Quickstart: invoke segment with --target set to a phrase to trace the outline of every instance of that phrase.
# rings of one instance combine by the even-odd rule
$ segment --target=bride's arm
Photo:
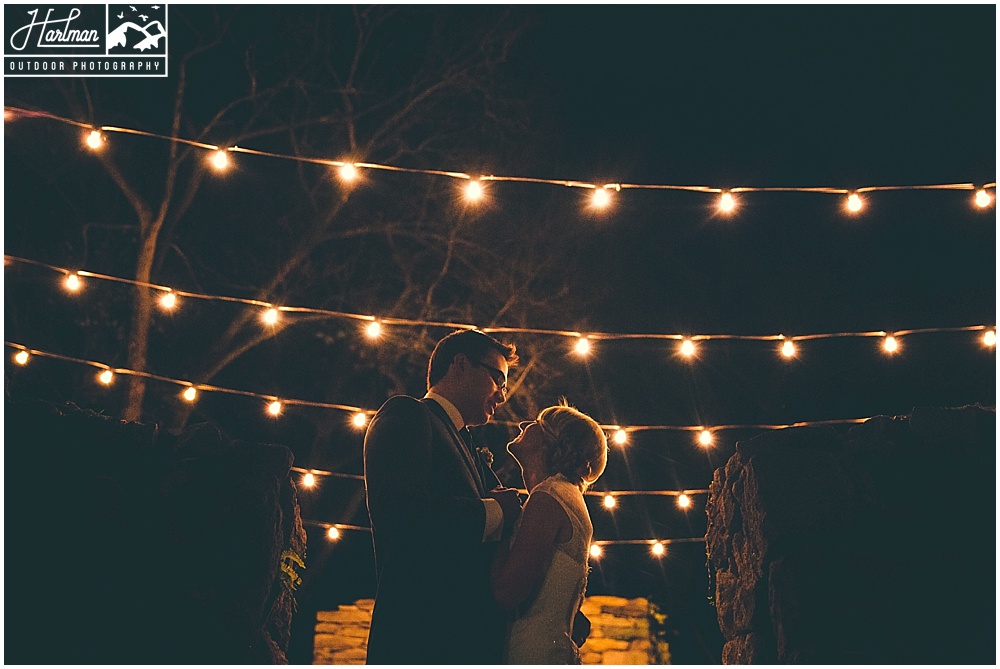
[[[492,584],[494,596],[499,606],[505,610],[513,610],[535,593],[540,586],[552,560],[560,535],[565,534],[570,526],[568,517],[560,504],[547,493],[539,491],[531,495],[524,507],[519,527],[512,545],[500,548],[492,566]]]

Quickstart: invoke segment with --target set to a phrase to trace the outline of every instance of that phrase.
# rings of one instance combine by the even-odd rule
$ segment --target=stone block
[[[355,637],[361,639],[366,643],[369,635],[369,626],[364,626],[342,625],[339,631],[340,634],[347,637]]]
[[[627,605],[629,600],[622,597],[602,595],[596,595],[585,598],[589,604],[598,606],[599,607],[623,607]]]
[[[601,664],[602,654],[598,653],[585,653],[581,652],[581,664],[591,665],[596,664]]]
[[[648,620],[642,620],[640,621],[626,621],[622,624],[618,624],[604,627],[604,635],[609,638],[623,640],[630,640],[638,638],[648,638],[650,631]]]
[[[337,634],[318,633],[314,637],[314,648],[323,648],[333,650],[340,650],[350,648],[356,648],[359,644],[358,639],[353,637],[347,637]]]
[[[370,626],[371,614],[356,607],[347,608],[341,607],[335,611],[321,611],[317,612],[317,620],[321,622],[354,623],[358,623]]]
[[[652,649],[652,645],[649,639],[639,639],[628,642],[628,650],[642,651],[647,652]]]
[[[349,649],[341,650],[334,652],[332,656],[335,663],[339,664],[360,663],[364,663],[367,656],[366,649],[350,648]]]
[[[647,652],[639,651],[616,651],[612,650],[604,653],[602,657],[602,664],[607,665],[644,665],[649,664],[650,659]]]
[[[629,642],[625,640],[609,638],[589,638],[581,649],[581,652],[587,652],[602,653],[608,650],[625,650],[629,649]]]

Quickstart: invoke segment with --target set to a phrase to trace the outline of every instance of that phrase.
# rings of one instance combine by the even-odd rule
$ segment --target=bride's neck
[[[529,467],[521,469],[526,488],[529,493],[540,483],[551,475],[542,467]]]

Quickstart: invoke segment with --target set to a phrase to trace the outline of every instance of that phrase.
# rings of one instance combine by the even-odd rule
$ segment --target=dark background
[[[516,7],[509,11],[522,30],[502,71],[505,84],[524,104],[523,128],[513,145],[487,133],[461,147],[469,162],[437,168],[582,181],[746,187],[874,186],[993,182],[995,178],[995,6],[890,6],[762,7],[716,6]],[[482,223],[557,218],[583,236],[569,301],[590,297],[584,316],[562,323],[558,306],[533,314],[533,327],[600,332],[770,335],[958,327],[995,324],[995,208],[977,209],[971,190],[871,192],[860,216],[845,215],[842,196],[807,193],[747,193],[733,217],[717,214],[714,195],[672,191],[624,190],[601,217],[583,213],[582,190],[509,182],[490,189],[499,206]],[[704,341],[695,363],[681,361],[663,340],[597,341],[594,355],[582,362],[565,350],[562,376],[540,401],[545,405],[563,395],[606,425],[774,424],[904,414],[917,405],[995,404],[995,358],[974,332],[938,332],[903,337],[901,353],[887,358],[872,337],[805,341],[796,360],[782,361],[772,342]],[[128,217],[127,207],[95,195],[108,180],[78,145],[77,130],[55,123],[25,119],[5,123],[5,253],[59,265],[128,276],[131,237],[113,230],[99,239],[80,234],[83,224]],[[611,545],[594,565],[588,593],[649,597],[666,609],[674,663],[718,664],[722,640],[715,623],[703,543],[677,543],[658,560],[643,546]],[[69,301],[45,270],[12,265],[5,272],[5,340],[86,359],[110,361],[121,349],[124,330],[103,333],[92,299],[127,310],[124,287],[88,285],[87,300]],[[660,430],[633,433],[627,447],[615,448],[598,490],[705,489],[736,446],[760,429],[722,430],[709,450],[695,446],[692,432]],[[258,159],[200,193],[217,218],[187,240],[209,260],[199,270],[206,288],[232,295],[231,285],[214,278],[239,271],[226,260],[255,237],[278,245],[254,214],[281,206],[269,192],[289,168],[281,161]],[[210,420],[238,438],[289,445],[299,466],[360,474],[361,434],[344,427],[316,436],[321,409],[291,408],[277,421],[262,417],[255,399],[204,393],[192,421]],[[312,525],[290,660],[309,663],[314,612],[375,594],[370,535],[349,530],[334,544]],[[316,377],[339,372],[323,364],[314,330],[307,326],[286,331],[229,369],[218,385],[377,408],[385,396],[365,387],[343,397],[320,397]],[[702,537],[706,497],[696,494],[692,508],[679,512],[670,497],[624,497],[610,514],[592,498],[596,540]],[[91,369],[36,357],[26,369],[6,366],[8,394],[70,401],[109,412],[121,401],[122,386],[94,392]],[[102,123],[131,122],[136,128],[169,133],[169,82],[94,83]],[[177,329],[157,354],[157,371],[177,379],[191,373],[183,354],[229,305],[188,300],[169,325]],[[323,477],[318,488],[299,494],[306,520],[367,524],[359,480]],[[268,34],[273,11],[289,18],[316,10],[242,8],[221,47],[234,53]],[[225,58],[192,73],[198,107],[208,113],[239,88]],[[50,109],[59,98],[54,81],[4,79],[5,104]],[[203,9],[170,5],[171,51],[182,48],[181,22],[208,30]],[[504,424],[483,429],[503,476],[516,485],[518,475],[502,450],[513,429]],[[490,9],[427,8],[446,17],[454,31],[493,19]],[[386,48],[421,50],[421,23],[387,36]],[[414,186],[408,177],[374,175],[379,198]],[[422,393],[421,371],[408,370],[408,390]],[[349,22],[349,8],[332,7],[325,19]],[[533,337],[512,335],[508,339],[530,348]],[[259,277],[241,277],[251,289]]]

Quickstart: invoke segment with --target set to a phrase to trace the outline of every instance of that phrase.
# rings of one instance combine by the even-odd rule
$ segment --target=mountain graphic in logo
[[[152,21],[144,27],[129,21],[124,23],[108,34],[108,47],[128,46],[133,41],[140,38],[134,32],[141,33],[142,39],[131,47],[136,50],[142,51],[159,46],[159,40],[167,35],[160,21]],[[129,31],[134,31],[131,35]]]
[[[150,54],[165,54],[167,29],[166,5],[112,5],[107,6],[107,40],[106,47],[109,54],[127,55]]]

